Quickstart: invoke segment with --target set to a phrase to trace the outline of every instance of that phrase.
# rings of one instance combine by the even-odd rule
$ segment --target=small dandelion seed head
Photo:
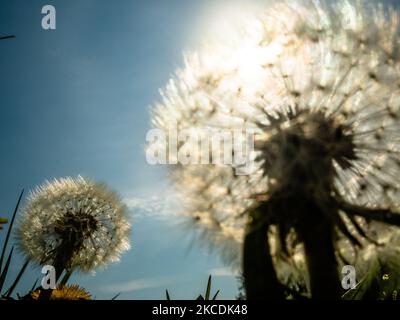
[[[108,189],[104,184],[94,182],[79,176],[75,178],[69,178],[56,179],[36,188],[29,196],[17,229],[17,238],[20,249],[31,260],[41,265],[46,264],[53,265],[60,256],[66,256],[68,251],[71,257],[63,263],[67,268],[78,269],[88,272],[99,266],[106,266],[109,262],[118,261],[121,254],[130,248],[129,239],[130,224],[126,212],[126,208],[121,202],[116,194]]]
[[[237,37],[209,42],[195,53],[186,55],[184,68],[180,69],[162,92],[162,101],[153,108],[153,126],[167,131],[173,125],[179,130],[192,127],[212,127],[222,129],[252,128],[256,133],[255,150],[252,157],[256,162],[254,171],[248,176],[237,176],[231,166],[203,165],[174,166],[171,176],[179,190],[187,200],[184,212],[196,219],[191,220],[204,227],[206,237],[211,244],[223,247],[224,255],[230,247],[237,253],[229,255],[239,257],[238,246],[242,241],[249,210],[283,190],[308,194],[321,207],[333,206],[330,199],[339,198],[344,202],[367,208],[399,208],[400,140],[400,76],[399,13],[376,2],[337,1],[334,5],[327,1],[303,1],[278,2],[268,8],[265,13],[251,18],[238,28]],[[387,239],[390,228],[380,228],[377,238]],[[357,221],[359,225],[366,227],[365,221]]]

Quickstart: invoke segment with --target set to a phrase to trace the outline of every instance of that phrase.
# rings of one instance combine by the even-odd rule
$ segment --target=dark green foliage
[[[397,255],[385,254],[378,257],[362,280],[357,284],[355,288],[348,291],[341,297],[345,300],[397,300],[400,289],[400,262]]]
[[[0,260],[0,297],[5,298],[10,298],[26,269],[29,263],[28,261],[25,261],[12,284],[9,289],[5,292],[2,291],[8,274],[9,269],[12,259],[14,251],[14,247],[12,247],[8,254],[6,262],[3,269],[3,262],[7,252],[9,239],[14,225],[16,215],[18,211],[24,191],[22,190],[19,197],[12,216],[7,232],[6,236],[1,253]]]
[[[18,209],[24,192],[24,190],[22,190],[18,199],[18,201],[14,210],[12,217],[7,233],[3,247],[0,258],[0,272],[2,269],[2,265],[4,257],[6,252],[9,239],[13,226]]]

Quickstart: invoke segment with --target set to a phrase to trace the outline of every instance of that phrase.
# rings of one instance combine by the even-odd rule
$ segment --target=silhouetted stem
[[[63,272],[66,268],[73,256],[73,253],[72,246],[67,243],[66,245],[61,244],[59,248],[57,249],[57,253],[56,258],[55,258],[53,267],[55,268],[56,274],[56,283],[57,283],[61,276]],[[51,289],[42,289],[40,293],[39,298],[41,300],[49,300],[52,294],[53,290],[53,289],[49,288]],[[71,275],[67,269],[67,277],[68,277],[66,281],[68,281],[69,276]]]
[[[279,282],[274,268],[269,245],[267,238],[268,224],[264,222],[261,225],[249,224],[244,243],[243,262],[243,271],[245,282],[246,295],[248,300],[280,300],[284,299],[282,288]]]
[[[307,266],[309,275],[312,298],[317,299],[333,300],[340,299],[341,291],[339,274],[338,273],[338,265],[333,242],[333,224],[321,210],[315,205],[309,203],[304,208],[308,210],[307,215],[301,215],[309,218],[300,225],[299,233],[304,242]]]

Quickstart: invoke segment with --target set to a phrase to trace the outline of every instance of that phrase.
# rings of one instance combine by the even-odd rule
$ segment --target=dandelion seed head
[[[49,181],[38,187],[30,194],[21,219],[17,232],[18,245],[28,258],[41,265],[46,264],[53,264],[58,254],[63,254],[62,250],[71,250],[72,256],[70,261],[66,262],[68,268],[77,269],[88,272],[97,267],[104,266],[111,262],[118,261],[121,254],[130,248],[129,239],[130,224],[126,213],[126,209],[115,193],[111,191],[104,185],[79,176],[75,178],[70,177]]]
[[[172,126],[178,129],[210,127],[231,130],[249,128],[255,130],[255,150],[253,156],[256,162],[255,170],[248,176],[237,176],[233,167],[214,165],[177,165],[172,170],[171,176],[180,192],[188,199],[183,213],[190,215],[195,225],[201,225],[207,238],[213,246],[222,247],[224,254],[237,257],[239,245],[242,241],[249,210],[279,192],[308,194],[320,207],[329,207],[331,199],[338,198],[344,202],[370,209],[387,208],[398,212],[400,161],[400,94],[399,15],[397,11],[375,2],[341,1],[331,4],[327,1],[279,1],[266,9],[265,13],[252,17],[251,22],[240,26],[235,38],[209,42],[194,53],[186,54],[184,67],[180,69],[162,92],[162,101],[153,108],[152,118],[154,127],[166,130]],[[389,228],[380,228],[377,237],[383,239],[393,231]]]

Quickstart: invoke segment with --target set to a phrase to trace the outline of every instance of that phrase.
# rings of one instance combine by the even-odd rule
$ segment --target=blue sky
[[[234,298],[237,293],[237,281],[224,267],[217,254],[211,253],[203,246],[190,246],[192,238],[188,230],[181,227],[171,211],[165,210],[162,202],[168,187],[163,168],[147,165],[144,153],[145,136],[150,127],[149,108],[159,97],[158,89],[164,86],[176,67],[182,64],[182,51],[199,41],[199,30],[207,23],[211,13],[227,5],[226,1],[204,0],[133,1],[79,0],[60,1],[18,0],[1,0],[0,9],[0,35],[16,34],[17,38],[0,42],[0,211],[2,216],[9,217],[21,188],[29,190],[45,180],[57,177],[83,175],[105,182],[121,194],[123,198],[142,202],[142,208],[133,208],[132,250],[123,256],[121,262],[93,275],[79,275],[71,280],[84,286],[98,298],[108,298],[121,291],[121,298],[130,299],[164,298],[165,288],[169,289],[173,298],[192,299],[204,289],[209,272],[215,275],[215,289],[221,289],[221,298]],[[55,5],[57,15],[57,29],[45,31],[41,27],[41,8],[47,4]],[[25,276],[18,291],[22,292],[41,276],[40,269],[32,269]],[[22,260],[19,256],[12,265],[13,273],[17,272]],[[0,241],[5,240],[3,231]]]

